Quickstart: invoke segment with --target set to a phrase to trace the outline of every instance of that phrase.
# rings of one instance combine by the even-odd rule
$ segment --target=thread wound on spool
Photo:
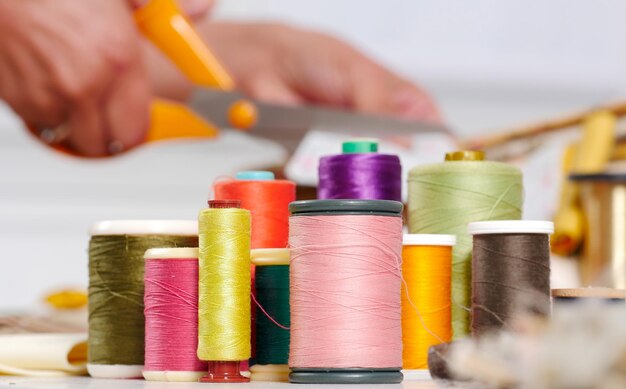
[[[144,333],[145,329],[143,295],[144,297],[144,254],[146,250],[155,247],[188,247],[197,245],[198,241],[196,236],[144,235],[98,235],[91,238],[89,245],[89,317],[88,360],[91,365],[144,365]]]
[[[256,350],[255,361],[258,367],[252,372],[251,380],[274,380],[285,381],[289,372],[285,365],[288,363],[290,333],[289,329],[290,321],[289,296],[289,269],[290,249],[277,249],[256,249],[251,251],[252,264],[256,266],[257,272],[255,280],[256,310],[257,320],[255,324],[257,335],[256,340]],[[268,375],[264,373],[273,373]]]
[[[288,328],[290,324],[289,293],[289,265],[272,265],[268,266],[256,266],[256,299],[267,315],[257,306],[256,333],[256,364],[288,364],[290,331],[280,327],[276,323]]]
[[[295,200],[295,183],[285,180],[264,180],[230,180],[218,182],[214,185],[215,199],[238,199],[241,203],[241,208],[250,210],[252,219],[252,237],[251,245],[252,249],[261,248],[287,248],[288,236],[288,204]]]
[[[321,157],[319,165],[319,176],[318,199],[353,199],[388,200],[401,201],[402,178],[401,174],[402,170],[399,158],[394,155],[390,155],[374,153],[350,153]]]
[[[306,372],[296,377],[295,382],[318,382],[324,374],[332,377],[332,373],[318,373],[322,370],[366,369],[370,375],[377,369],[399,369],[402,363],[401,312],[400,299],[402,220],[399,216],[387,216],[367,214],[355,215],[312,215],[308,213],[298,214],[297,208],[306,208],[307,202],[299,202],[291,206],[293,215],[290,219],[290,245],[292,252],[291,267],[291,338],[289,367]],[[337,201],[337,209],[341,211],[341,201]],[[336,382],[332,378],[323,382]],[[353,376],[358,376],[358,372],[352,371]],[[315,381],[306,381],[309,376]]]
[[[473,237],[472,288],[472,335],[479,336],[487,332],[508,326],[514,315],[526,308],[537,314],[548,315],[550,308],[550,260],[549,235],[553,230],[552,222],[516,221],[478,222],[472,223],[467,227]]]
[[[522,173],[516,168],[503,163],[484,161],[453,161],[421,166],[412,169],[409,174],[409,217],[408,224],[409,232],[415,234],[452,234],[457,236],[457,243],[453,250],[452,271],[452,309],[453,335],[456,340],[469,334],[471,291],[471,261],[472,241],[467,232],[467,223],[484,220],[509,220],[521,218],[523,198]]]
[[[145,257],[145,295],[144,295],[146,331],[145,360],[145,372],[163,372],[167,371],[190,372],[206,371],[207,364],[199,360],[196,353],[198,342],[198,256],[197,249],[160,249],[147,251]],[[193,258],[188,257],[193,250]],[[196,380],[199,376],[190,376]]]
[[[244,209],[230,208],[209,208],[201,211],[199,217],[199,330],[198,357],[203,360],[212,361],[240,361],[250,358],[250,212]]]
[[[402,273],[404,280],[402,287],[403,369],[424,369],[428,367],[428,351],[431,346],[450,341],[452,335],[451,324],[451,301],[450,292],[452,247],[455,242],[455,237],[450,235],[404,235]]]

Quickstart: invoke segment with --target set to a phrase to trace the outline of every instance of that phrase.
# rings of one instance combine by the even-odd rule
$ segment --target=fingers
[[[86,99],[73,107],[66,125],[69,127],[70,135],[65,144],[72,150],[82,155],[90,157],[102,157],[110,154],[109,147],[110,142],[106,134],[104,119],[100,109],[100,102],[96,99]]]
[[[141,62],[138,60],[128,69],[116,79],[101,107],[101,114],[105,121],[110,139],[109,150],[112,154],[128,150],[140,144],[145,140],[150,120],[149,113],[150,91],[147,87],[149,80]]]
[[[434,122],[441,122],[441,116],[432,98],[425,92],[414,84],[400,78],[391,72],[376,65],[364,63],[359,71],[355,72],[352,83],[353,108],[366,112],[392,115],[410,119],[416,119]]]
[[[266,74],[264,75],[258,75],[243,86],[248,95],[265,102],[282,105],[298,105],[303,103],[303,98],[280,78],[270,74]]]
[[[402,117],[409,119],[420,119],[436,123],[442,122],[442,117],[436,105],[430,96],[426,92],[412,84],[405,82],[404,84],[393,88],[391,100],[392,106],[392,112],[397,114]]]

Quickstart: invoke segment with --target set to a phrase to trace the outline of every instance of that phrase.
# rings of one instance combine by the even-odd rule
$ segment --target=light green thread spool
[[[408,184],[409,194],[408,207],[409,215],[408,226],[410,233],[453,234],[457,236],[457,245],[453,248],[452,279],[452,323],[454,339],[461,338],[469,334],[471,285],[471,262],[472,240],[467,231],[468,222],[494,220],[515,220],[521,218],[523,199],[522,173],[515,167],[504,163],[483,161],[481,154],[465,153],[450,153],[446,162],[416,167],[409,172]]]

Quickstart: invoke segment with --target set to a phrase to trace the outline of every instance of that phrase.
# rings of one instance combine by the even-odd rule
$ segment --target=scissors
[[[134,10],[134,19],[139,31],[167,56],[192,83],[206,89],[210,101],[203,105],[201,110],[206,117],[202,117],[182,103],[155,98],[150,105],[150,126],[147,132],[145,143],[184,138],[213,138],[217,136],[220,128],[232,128],[249,131],[251,135],[267,138],[282,145],[292,153],[311,127],[321,127],[326,130],[345,133],[349,136],[357,135],[378,137],[400,135],[413,135],[419,132],[448,131],[440,125],[369,115],[318,107],[286,107],[249,101],[236,92],[234,80],[200,36],[174,0],[153,0]],[[82,156],[62,145],[63,138],[69,136],[69,131],[62,126],[53,131],[45,131],[26,124],[31,133],[52,148],[76,156]]]

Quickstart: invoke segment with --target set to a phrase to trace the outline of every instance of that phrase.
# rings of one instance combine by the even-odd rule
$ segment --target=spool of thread
[[[378,141],[367,139],[357,139],[343,143],[343,154],[321,157],[319,165],[318,199],[355,199],[388,200],[401,201],[402,183],[402,170],[399,158],[395,155],[378,154]]]
[[[91,229],[91,237],[89,245],[89,300],[88,371],[91,376],[101,378],[141,378],[144,365],[144,253],[149,249],[157,247],[189,247],[198,246],[197,221],[145,220],[143,221],[105,221],[95,224]]]
[[[295,194],[296,186],[294,182],[286,180],[275,180],[273,172],[261,171],[246,171],[237,173],[236,179],[216,182],[214,186],[215,200],[239,200],[242,208],[250,211],[252,219],[252,229],[251,248],[286,248],[288,241],[288,224],[289,214],[288,207],[289,203],[295,200]]]
[[[451,234],[457,236],[457,243],[453,250],[452,271],[452,315],[453,339],[459,339],[469,334],[471,283],[471,257],[472,247],[471,238],[467,233],[467,224],[475,221],[520,219],[522,213],[523,193],[522,174],[517,168],[503,163],[484,161],[484,154],[480,152],[456,152],[447,154],[445,162],[415,167],[409,173],[408,185],[409,191],[408,207],[409,211],[408,229],[411,234]]]
[[[288,243],[288,222],[289,214],[288,207],[289,203],[295,200],[296,186],[294,182],[286,180],[276,180],[274,174],[268,171],[243,171],[236,174],[235,180],[227,180],[218,182],[214,185],[215,199],[220,200],[226,200],[230,199],[239,200],[242,208],[250,210],[252,220],[251,249],[266,248],[286,248]],[[252,305],[252,332],[251,336],[252,342],[252,355],[256,356],[256,310]],[[251,272],[253,294],[254,292],[255,269],[252,265]]]
[[[238,208],[240,201],[226,200],[209,201],[209,208],[200,211],[198,222],[199,234],[199,323],[198,356],[201,360],[208,361],[208,374],[201,378],[200,382],[246,382],[250,380],[240,374],[240,362],[250,358],[251,351],[250,338],[251,329],[250,302],[250,232],[251,226],[250,211]]]
[[[624,304],[626,301],[626,290],[622,289],[607,288],[601,287],[589,287],[587,288],[575,288],[553,289],[551,291],[554,302],[559,304],[564,303],[574,303],[584,301],[598,301],[612,303]]]
[[[290,245],[291,249],[290,282],[291,332],[289,365],[291,369],[290,382],[301,383],[397,383],[402,381],[401,298],[402,204],[394,201],[374,200],[313,200],[290,203]]]
[[[145,290],[144,294],[145,330],[145,364],[143,374],[144,378],[150,381],[195,382],[207,371],[207,364],[199,360],[197,356],[198,332],[198,248],[155,248],[145,251]]]
[[[257,304],[253,304],[256,308],[256,364],[250,367],[252,381],[269,381],[288,382],[289,369],[288,365],[290,332],[289,289],[289,249],[256,249],[251,251],[251,259],[256,268],[255,290]]]
[[[402,287],[403,372],[406,379],[411,379],[412,375],[422,376],[418,370],[428,369],[428,350],[432,346],[450,341],[452,336],[451,321],[451,294],[450,290],[451,278],[452,248],[456,242],[455,235],[406,234],[403,240],[403,252],[402,273],[404,280]]]
[[[476,222],[468,224],[468,231],[473,237],[472,288],[472,336],[479,336],[489,331],[507,327],[514,316],[521,308],[525,308],[530,304],[533,312],[545,315],[550,311],[550,249],[549,236],[554,230],[554,223],[546,221],[494,221]]]

